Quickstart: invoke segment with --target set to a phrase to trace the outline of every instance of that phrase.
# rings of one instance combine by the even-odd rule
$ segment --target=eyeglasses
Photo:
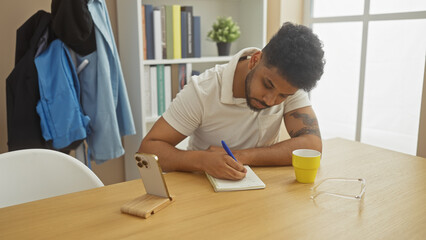
[[[350,199],[361,200],[365,192],[366,183],[365,179],[361,178],[326,178],[317,183],[312,189],[311,198],[313,200],[320,195],[324,194]],[[325,182],[359,182],[361,185],[361,189],[359,193],[354,195],[350,194],[345,194],[336,192],[326,191],[322,191],[318,190],[322,184],[323,186]]]

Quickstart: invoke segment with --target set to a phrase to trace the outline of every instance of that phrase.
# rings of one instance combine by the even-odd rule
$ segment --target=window
[[[305,24],[311,27],[324,44],[326,63],[324,74],[317,87],[310,92],[311,100],[318,117],[323,138],[341,137],[362,142],[410,154],[416,154],[425,61],[426,47],[426,1],[420,0],[312,0],[305,2]]]

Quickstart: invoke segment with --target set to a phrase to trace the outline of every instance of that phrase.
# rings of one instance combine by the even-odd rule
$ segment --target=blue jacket
[[[79,102],[80,94],[79,96],[80,89],[79,82],[68,50],[64,43],[58,39],[51,42],[48,48],[34,59],[38,74],[40,97],[36,109],[40,119],[43,138],[47,141],[52,140],[53,148],[58,149],[64,148],[75,141],[85,139],[87,135],[88,124],[90,119],[82,113]]]
[[[127,93],[118,54],[115,43],[106,6],[104,0],[89,0],[88,7],[95,25],[95,31],[97,50],[89,55],[77,58],[78,65],[85,59],[89,59],[89,64],[79,73],[79,77],[81,86],[81,102],[83,110],[90,118],[90,134],[87,138],[90,158],[98,164],[110,159],[119,157],[124,154],[124,150],[121,141],[122,136],[134,134],[136,133]]]

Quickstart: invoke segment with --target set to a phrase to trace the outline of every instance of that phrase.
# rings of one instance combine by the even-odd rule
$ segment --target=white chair
[[[69,155],[56,151],[44,149],[27,149],[25,150],[19,150],[0,154],[0,208],[60,195],[89,189],[104,186],[98,177],[86,166],[78,160]]]

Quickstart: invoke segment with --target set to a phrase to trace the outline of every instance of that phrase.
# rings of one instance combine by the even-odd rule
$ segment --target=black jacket
[[[51,15],[44,11],[38,11],[21,26],[17,31],[15,61],[15,67],[6,80],[8,140],[9,151],[28,148],[47,148],[46,143],[42,136],[40,124],[40,119],[36,111],[36,105],[40,98],[37,71],[34,62],[38,42],[46,29],[48,28],[51,21]],[[53,39],[50,36],[50,41]]]

